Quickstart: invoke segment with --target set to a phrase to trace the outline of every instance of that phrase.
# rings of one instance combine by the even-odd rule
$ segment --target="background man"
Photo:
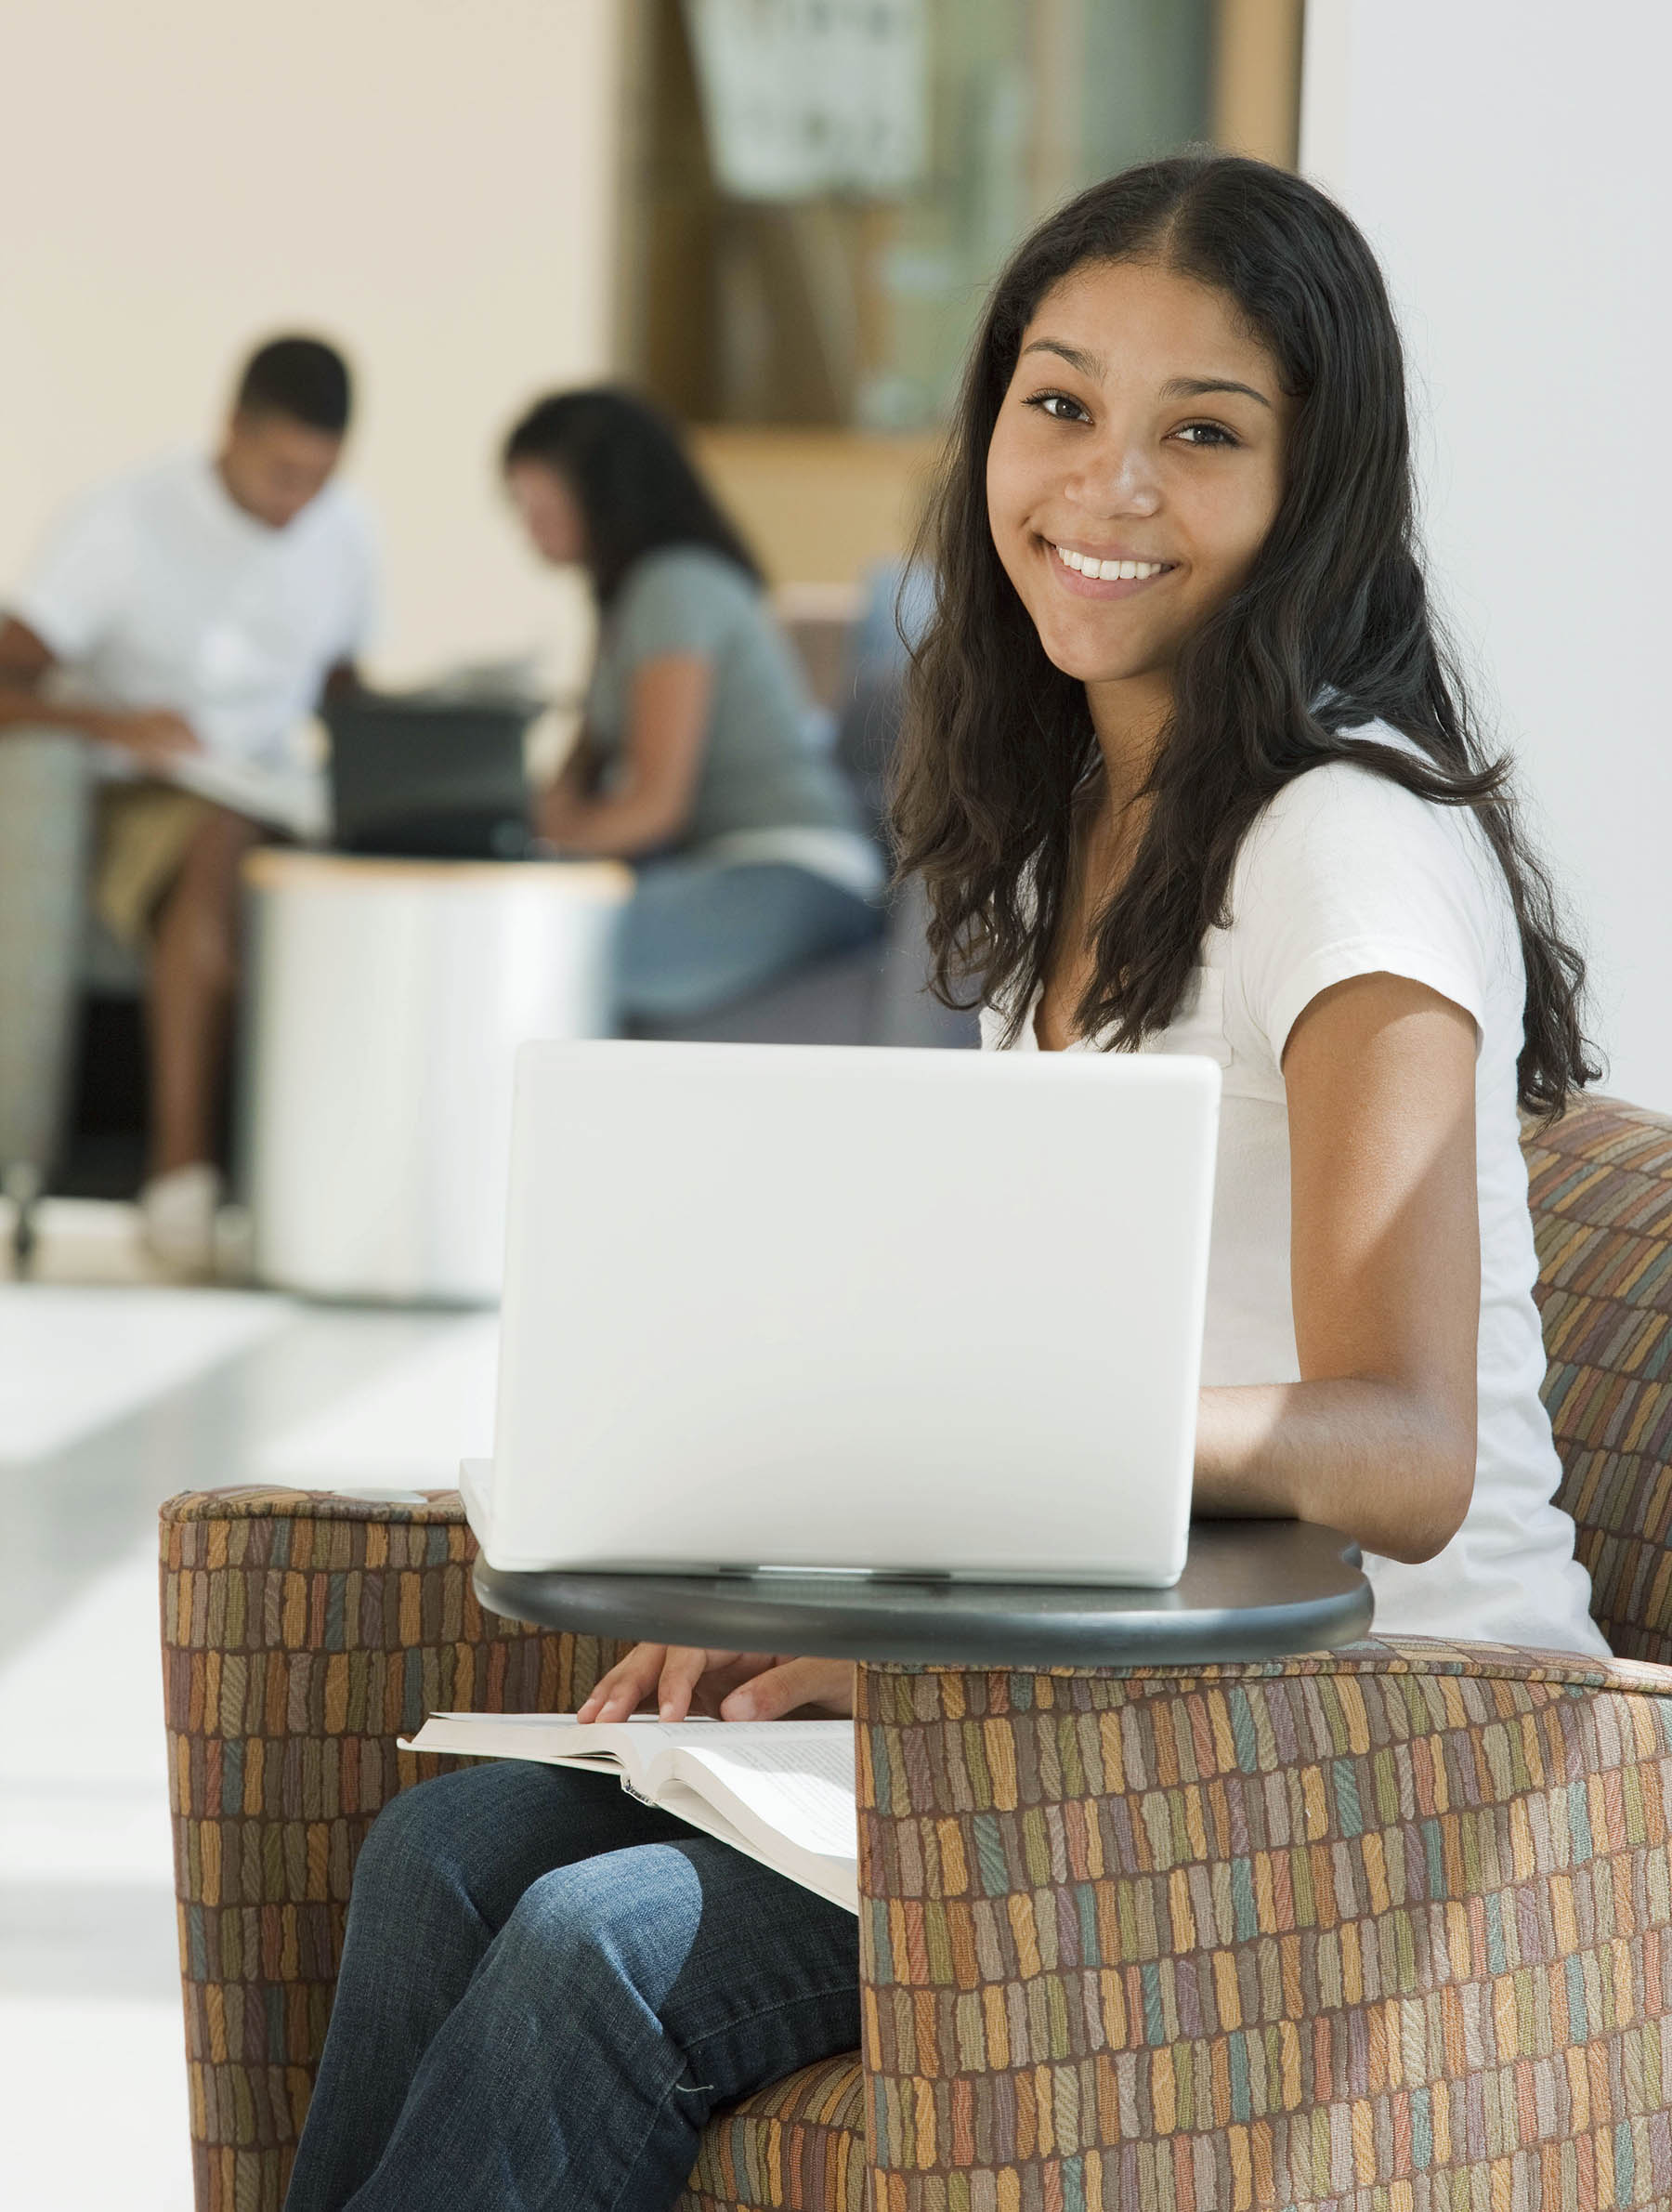
[[[340,354],[316,338],[286,335],[263,346],[246,363],[217,452],[175,454],[86,494],[55,527],[0,620],[0,737],[20,726],[70,728],[97,745],[99,779],[93,895],[103,919],[122,937],[149,943],[147,1002],[151,1101],[150,1173],[140,1196],[148,1241],[163,1263],[190,1273],[210,1269],[220,1178],[213,1163],[214,1131],[236,973],[238,862],[259,832],[252,821],[166,780],[186,753],[281,768],[294,762],[297,729],[326,690],[350,682],[370,625],[376,587],[373,544],[358,502],[334,477],[350,415],[350,374]]]

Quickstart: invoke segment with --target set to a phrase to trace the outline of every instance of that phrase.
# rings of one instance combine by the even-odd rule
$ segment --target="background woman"
[[[1352,223],[1308,184],[1250,162],[1209,156],[1155,163],[1097,187],[1046,223],[1001,277],[975,347],[937,513],[937,612],[921,652],[897,812],[905,862],[927,879],[942,988],[978,981],[994,1047],[1205,1052],[1225,1073],[1195,1486],[1208,1512],[1301,1515],[1349,1530],[1371,1554],[1380,1628],[1598,1650],[1537,1391],[1543,1366],[1517,1102],[1553,1111],[1589,1073],[1575,1014],[1579,962],[1553,931],[1547,886],[1522,849],[1501,770],[1482,761],[1432,633],[1415,553],[1401,350],[1378,271]],[[397,1799],[379,1820],[357,1874],[343,1972],[292,2209],[564,2205],[662,2212],[677,2196],[708,2111],[856,2038],[853,1926],[723,1847],[656,1828],[663,1816],[561,1774],[506,1768],[453,1775]],[[851,1674],[837,1663],[643,1644],[598,1685],[582,1717],[617,1721],[641,1705],[766,1720],[809,1702],[851,1710]],[[1029,1326],[1025,1285],[983,1287],[1014,1300],[1017,1329]]]
[[[882,864],[839,771],[808,742],[813,711],[793,653],[764,601],[760,570],[658,412],[625,391],[598,387],[542,399],[510,432],[503,455],[509,491],[533,544],[548,562],[583,566],[599,606],[600,641],[579,746],[542,807],[540,830],[560,851],[627,858],[643,870],[623,926],[618,973],[620,1012],[628,1019],[692,1017],[743,996],[793,967],[856,947],[879,932]]]

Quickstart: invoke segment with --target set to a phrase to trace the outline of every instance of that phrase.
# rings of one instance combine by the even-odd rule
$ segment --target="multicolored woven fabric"
[[[573,1709],[619,1647],[539,1632],[481,1611],[469,1582],[474,1548],[456,1493],[438,1493],[424,1507],[382,1505],[289,1491],[242,1489],[183,1496],[163,1506],[161,1529],[163,1659],[191,2120],[199,2212],[279,2212],[329,2014],[354,1861],[372,1817],[390,1795],[419,1778],[420,1761],[394,1747],[433,1709]]]
[[[1041,1675],[863,1669],[860,1788],[864,2050],[877,2212],[1237,2212],[1279,2205],[1312,2212],[1578,2212],[1672,2203],[1672,1679],[1654,1669],[1539,1663],[1495,1647],[1409,1643],[1279,1665],[1169,1673]]]
[[[1540,1263],[1539,1295],[1548,1363],[1545,1396],[1567,1477],[1560,1496],[1579,1527],[1579,1554],[1592,1575],[1595,1616],[1613,1649],[1622,1655],[1672,1665],[1672,1121],[1609,1098],[1580,1103],[1549,1130],[1530,1130],[1524,1142]]]
[[[675,2212],[730,2212],[733,2206],[765,2212],[865,2212],[868,2170],[863,2131],[864,2091],[858,2058],[854,2056],[823,2061],[750,2098],[709,2125],[702,2138],[698,2162]]]

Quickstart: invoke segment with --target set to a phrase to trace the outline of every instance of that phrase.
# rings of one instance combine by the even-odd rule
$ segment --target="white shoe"
[[[216,1267],[216,1226],[223,1183],[219,1171],[207,1162],[195,1162],[148,1181],[139,1193],[142,1239],[150,1257],[170,1275],[200,1278],[213,1276]]]

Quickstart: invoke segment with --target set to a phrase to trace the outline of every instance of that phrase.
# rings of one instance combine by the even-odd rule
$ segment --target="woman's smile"
[[[1106,600],[1130,597],[1159,585],[1177,573],[1182,564],[1153,556],[1143,556],[1120,547],[1096,548],[1074,545],[1040,537],[1039,543],[1059,584],[1075,596]]]

